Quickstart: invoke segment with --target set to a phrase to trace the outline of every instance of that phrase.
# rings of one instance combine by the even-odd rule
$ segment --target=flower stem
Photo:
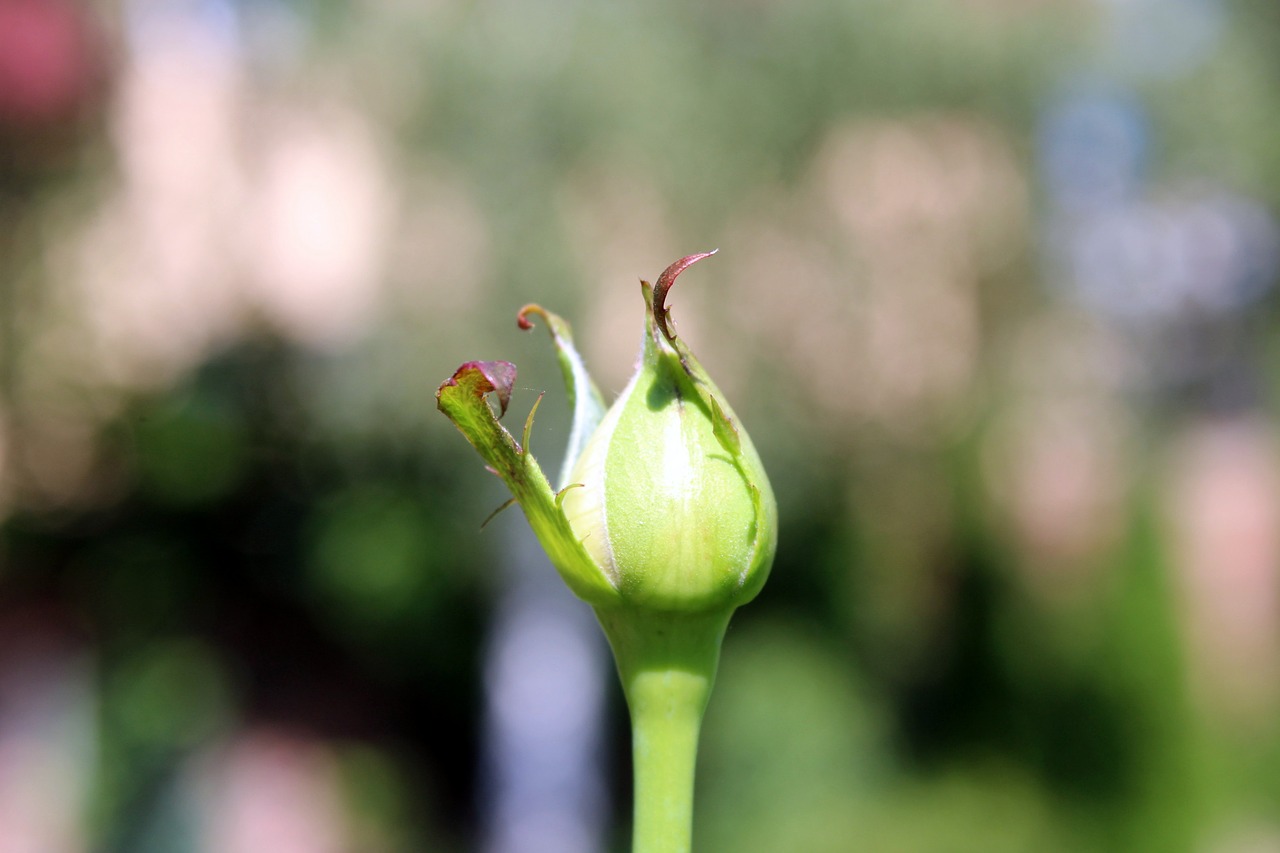
[[[714,681],[721,644],[732,610],[703,613],[658,612],[624,608],[597,608],[598,615],[613,648],[631,716],[635,781],[632,853],[688,853],[691,849],[694,779],[699,732],[706,704]]]

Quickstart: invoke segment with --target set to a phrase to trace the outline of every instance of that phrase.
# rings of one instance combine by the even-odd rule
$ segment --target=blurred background
[[[546,334],[516,331],[516,309],[533,300],[568,317],[607,397],[627,380],[643,316],[638,284],[682,255],[719,246],[721,254],[684,276],[672,299],[679,328],[740,413],[768,466],[783,513],[773,579],[731,627],[700,757],[697,847],[712,852],[1280,851],[1280,224],[1280,7],[1272,0],[609,0],[368,0],[0,0],[0,853],[523,853],[627,850],[630,788],[625,707],[590,614],[565,593],[515,511],[478,526],[506,495],[434,404],[434,390],[463,360],[506,358],[521,368],[509,421],[518,425],[544,389],[533,444],[550,471],[568,432],[565,399]]]

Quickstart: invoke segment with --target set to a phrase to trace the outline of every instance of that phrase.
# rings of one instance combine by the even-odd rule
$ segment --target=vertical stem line
[[[596,610],[614,651],[632,721],[635,792],[632,853],[688,853],[691,849],[695,766],[701,721],[714,682],[720,648],[732,609],[711,613],[654,612],[625,607]]]
[[[642,673],[633,679],[627,692],[632,721],[635,794],[633,853],[688,853],[691,849],[694,782],[697,748],[703,709],[710,686],[706,679],[689,673],[669,671]]]

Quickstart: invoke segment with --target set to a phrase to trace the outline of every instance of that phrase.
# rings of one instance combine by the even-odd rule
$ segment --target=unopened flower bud
[[[531,329],[530,313],[542,316],[555,343],[574,415],[563,474],[555,491],[529,450],[535,404],[518,442],[498,421],[508,406],[516,375],[514,365],[496,361],[466,362],[437,391],[438,404],[510,489],[547,554],[570,588],[593,606],[612,647],[632,718],[635,767],[634,850],[638,853],[686,853],[690,849],[693,781],[698,731],[718,663],[720,648],[732,611],[755,596],[768,576],[776,545],[777,511],[770,485],[752,443],[714,383],[672,328],[664,300],[678,275],[710,252],[682,258],[664,271],[655,286],[641,282],[647,310],[642,352],[636,373],[608,412],[574,347],[567,322],[533,304],[519,311],[519,326]],[[495,415],[486,398],[495,394],[500,411]]]
[[[679,274],[712,252],[682,258],[665,270],[654,285],[641,281],[646,310],[642,352],[635,375],[607,413],[573,344],[567,322],[535,305],[526,306],[517,317],[522,328],[531,328],[530,313],[542,316],[556,344],[575,416],[564,472],[555,492],[529,451],[533,411],[518,442],[497,422],[507,405],[515,379],[515,366],[505,362],[468,362],[439,388],[438,404],[509,486],[550,558],[574,592],[597,608],[625,606],[669,612],[730,612],[756,595],[768,574],[776,546],[777,511],[772,491],[757,453],[720,392],[683,341],[673,331],[664,300]],[[493,392],[501,411],[496,417],[484,399]]]
[[[565,493],[562,506],[572,529],[594,561],[629,603],[664,610],[698,611],[738,605],[754,597],[768,574],[776,543],[776,507],[768,479],[754,447],[721,394],[683,342],[671,331],[664,301],[668,290],[680,272],[709,253],[684,258],[664,271],[655,288],[642,282],[647,311],[642,353],[635,373],[594,433],[569,476],[572,486]]]

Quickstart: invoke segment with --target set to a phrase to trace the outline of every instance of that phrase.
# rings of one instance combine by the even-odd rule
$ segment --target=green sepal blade
[[[603,571],[595,565],[572,531],[551,487],[535,458],[499,423],[498,416],[504,413],[514,385],[517,368],[508,362],[494,361],[464,363],[437,391],[437,407],[452,421],[495,473],[499,475],[521,507],[530,525],[553,564],[574,593],[589,603],[598,606],[616,602],[619,594]],[[496,416],[487,399],[491,392],[499,401],[500,413]]]
[[[585,363],[574,344],[570,324],[562,318],[534,303],[521,308],[517,320],[520,329],[530,329],[533,325],[527,318],[531,313],[540,315],[546,324],[556,350],[572,414],[572,423],[569,438],[557,483],[561,490],[571,485],[569,478],[587,443],[603,419],[607,407],[599,390],[586,369]]]

